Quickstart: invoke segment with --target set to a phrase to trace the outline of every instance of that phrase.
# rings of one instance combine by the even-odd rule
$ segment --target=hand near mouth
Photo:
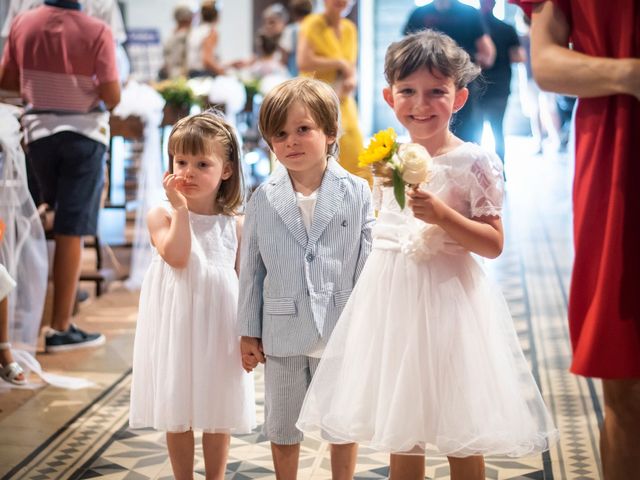
[[[185,186],[185,178],[168,172],[165,172],[163,180],[163,185],[169,201],[174,209],[178,209],[182,207],[187,208],[187,199],[181,191]]]

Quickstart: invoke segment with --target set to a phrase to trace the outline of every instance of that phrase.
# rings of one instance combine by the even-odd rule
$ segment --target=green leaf
[[[393,183],[394,195],[397,202],[401,209],[405,209],[405,184],[397,170],[393,168]]]

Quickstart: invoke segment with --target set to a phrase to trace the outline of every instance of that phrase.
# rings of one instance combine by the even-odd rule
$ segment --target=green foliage
[[[401,209],[405,209],[405,184],[402,178],[397,169],[393,169],[393,185],[394,195],[397,202]]]
[[[189,108],[195,104],[199,104],[199,100],[195,95],[192,89],[188,85],[186,79],[182,78],[172,80],[167,80],[156,84],[155,87],[167,104],[179,108]]]

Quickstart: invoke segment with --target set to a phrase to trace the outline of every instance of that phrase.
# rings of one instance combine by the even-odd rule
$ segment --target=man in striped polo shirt
[[[36,203],[46,203],[55,208],[54,234],[56,239],[53,269],[54,296],[51,329],[46,335],[45,343],[48,353],[104,344],[105,338],[100,333],[85,333],[70,322],[80,271],[83,235],[96,235],[100,198],[104,181],[104,156],[109,140],[109,111],[119,103],[120,93],[113,35],[106,24],[81,12],[81,7],[77,0],[46,0],[45,5],[18,15],[12,23],[0,66],[0,89],[19,90],[27,108],[22,120],[30,170],[33,175]]]

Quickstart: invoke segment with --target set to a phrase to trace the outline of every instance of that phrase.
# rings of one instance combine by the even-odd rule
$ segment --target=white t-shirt
[[[22,124],[24,128],[25,140],[27,144],[39,139],[51,136],[57,133],[68,131],[74,132],[85,136],[108,147],[110,139],[109,112],[90,112],[85,114],[25,114],[22,118]]]
[[[303,222],[308,234],[310,231],[311,225],[316,204],[317,200],[317,190],[316,190],[306,196],[300,192],[296,192],[296,198],[298,206],[300,210]]]
[[[303,222],[308,234],[310,230],[317,200],[317,190],[316,190],[306,196],[300,192],[296,192],[296,199],[301,215]],[[321,339],[311,352],[306,355],[306,356],[314,358],[321,358],[326,345]]]
[[[292,23],[287,25],[286,25],[280,37],[279,41],[279,45],[285,52],[290,53],[295,49],[295,43],[294,45],[295,38],[299,29],[299,24]]]
[[[202,56],[202,47],[205,40],[215,28],[214,24],[206,22],[191,28],[187,38],[187,66],[188,70],[203,71],[205,68]]]

